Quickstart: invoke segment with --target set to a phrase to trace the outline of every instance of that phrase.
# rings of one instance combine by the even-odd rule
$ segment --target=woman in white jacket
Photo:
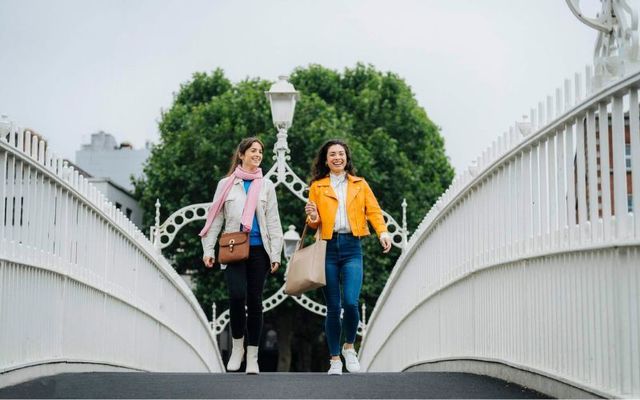
[[[263,321],[262,312],[262,295],[267,272],[275,273],[280,266],[283,236],[274,184],[268,179],[263,179],[262,171],[259,167],[263,158],[264,145],[258,138],[252,137],[241,141],[234,154],[229,174],[218,183],[211,207],[208,212],[207,223],[200,233],[204,253],[203,262],[207,268],[212,268],[215,262],[214,249],[224,222],[224,232],[249,231],[250,244],[249,259],[224,266],[230,305],[230,321],[233,340],[232,353],[227,365],[227,371],[238,371],[244,356],[244,341],[245,329],[247,334],[246,374],[259,374],[258,349]]]

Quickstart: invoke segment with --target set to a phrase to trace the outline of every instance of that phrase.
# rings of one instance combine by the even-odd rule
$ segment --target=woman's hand
[[[392,242],[390,236],[386,235],[382,235],[379,240],[381,245],[383,248],[383,253],[387,253],[390,251],[392,244]]]
[[[203,256],[203,261],[206,268],[212,268],[215,262],[215,258],[213,257],[205,256],[204,258]]]
[[[280,263],[278,262],[274,262],[271,264],[271,268],[270,270],[271,274],[275,274],[278,270],[280,266]]]
[[[313,221],[317,221],[318,217],[317,207],[315,203],[313,202],[307,202],[305,206],[305,212],[312,222]]]

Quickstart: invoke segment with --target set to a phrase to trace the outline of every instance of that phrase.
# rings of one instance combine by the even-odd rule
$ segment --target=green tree
[[[408,203],[407,216],[409,229],[413,230],[453,178],[453,171],[444,152],[444,143],[437,127],[418,104],[409,86],[395,73],[378,71],[370,65],[357,64],[341,73],[316,65],[295,69],[290,80],[302,94],[288,138],[291,154],[290,165],[299,176],[308,181],[311,161],[320,145],[329,138],[342,137],[350,144],[358,174],[366,178],[384,209],[401,223],[401,198],[406,197]],[[189,204],[210,201],[218,180],[226,174],[232,152],[242,138],[254,135],[260,137],[267,147],[263,164],[265,173],[272,165],[271,150],[276,138],[265,93],[271,82],[259,79],[248,79],[233,85],[219,69],[210,74],[196,73],[190,81],[182,85],[170,109],[162,113],[160,124],[161,137],[145,167],[145,179],[135,182],[136,195],[145,211],[145,226],[153,224],[155,199],[161,199],[163,218]],[[311,365],[309,349],[317,348],[318,335],[322,329],[322,318],[314,318],[289,300],[272,311],[269,317],[277,326],[281,356],[279,370],[325,368]],[[181,230],[172,244],[164,251],[179,272],[195,269],[196,295],[209,318],[212,301],[223,309],[227,307],[223,273],[219,269],[207,270],[202,267],[200,242],[197,233],[203,224],[190,224]],[[383,256],[377,240],[373,236],[364,240],[365,274],[362,297],[370,314],[400,251],[394,248],[389,256]],[[293,224],[300,230],[304,219],[303,204],[282,187],[278,187],[279,204],[283,227]],[[275,277],[268,280],[266,296],[281,287],[284,268]],[[320,290],[310,297],[323,302]]]

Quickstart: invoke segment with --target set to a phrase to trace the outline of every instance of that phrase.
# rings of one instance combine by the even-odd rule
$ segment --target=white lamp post
[[[277,141],[274,147],[274,152],[276,155],[276,167],[279,181],[284,181],[286,170],[286,161],[289,150],[287,142],[287,129],[291,126],[294,114],[296,103],[300,96],[299,92],[297,92],[292,84],[288,82],[288,76],[279,76],[278,81],[271,86],[269,91],[265,92],[266,96],[270,103],[273,122],[275,127],[278,128]]]
[[[299,241],[301,240],[300,236],[296,230],[294,225],[290,225],[287,232],[283,236],[285,246],[284,247],[285,257],[288,261],[295,251]]]

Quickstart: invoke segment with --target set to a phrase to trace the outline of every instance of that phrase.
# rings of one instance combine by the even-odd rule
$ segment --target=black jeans
[[[227,265],[225,273],[230,304],[230,318],[232,337],[238,339],[243,337],[246,328],[249,346],[259,346],[260,337],[263,321],[262,295],[267,274],[270,269],[270,262],[269,257],[263,246],[250,246],[249,258],[244,261]],[[245,314],[245,304],[247,309]]]

